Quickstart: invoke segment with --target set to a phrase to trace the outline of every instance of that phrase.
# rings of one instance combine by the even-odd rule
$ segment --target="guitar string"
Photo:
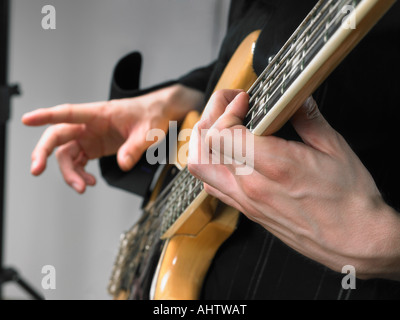
[[[271,71],[271,70],[276,63],[278,59],[285,51],[301,31],[303,27],[307,22],[311,20],[311,27],[315,20],[311,18],[315,13],[322,5],[325,0],[320,0],[309,14],[286,42],[282,48],[279,51],[273,58],[248,91],[249,92],[253,91],[258,84],[263,81],[263,79],[267,73]],[[254,94],[251,98],[249,102],[251,103],[254,96],[258,94],[261,89],[260,87]],[[326,11],[326,5],[322,10],[322,11]],[[269,75],[273,75],[275,70],[272,70],[273,72]],[[247,116],[249,115],[250,111]]]
[[[182,190],[179,195],[176,196],[163,211],[165,220],[163,220],[162,227],[163,231],[167,231],[174,221],[175,222],[188,207],[190,204],[189,202],[187,206],[185,206],[186,201],[194,195],[193,200],[199,195],[198,189],[202,190],[203,184],[200,180],[191,175],[191,178],[194,182],[194,186],[188,191]],[[175,203],[174,199],[180,199],[178,204]],[[174,210],[173,206],[176,206],[176,209]],[[186,171],[190,174],[188,170]],[[168,210],[172,209],[172,211]]]
[[[289,62],[301,52],[297,47],[301,41],[305,39],[311,28],[313,28],[316,21],[318,21],[320,17],[325,15],[331,3],[327,3],[315,18],[312,18],[318,10],[320,8],[317,8],[310,13],[283,47],[274,57],[267,67],[250,89],[249,92],[253,91],[254,88],[259,88],[252,95],[249,104],[256,100],[256,104],[247,112],[246,117],[247,117],[253,112],[255,107],[257,107],[257,102],[261,100],[264,96],[258,98],[260,91],[265,93],[269,90],[263,90],[268,82],[273,78],[273,82],[269,85],[268,89],[282,79],[280,77],[282,72],[276,76],[276,74],[284,63],[287,63],[286,68],[289,64]],[[287,57],[292,55],[294,50],[296,50],[297,54],[291,57],[290,61],[287,60]],[[320,24],[315,28],[314,32],[319,32]],[[311,23],[303,30],[304,25],[311,20]],[[320,7],[324,1],[322,0],[319,3]],[[269,72],[268,76],[264,79],[268,72]],[[289,46],[292,47],[288,50],[287,50]],[[303,44],[307,44],[305,40]]]
[[[184,170],[179,171],[177,175],[172,179],[160,194],[155,200],[149,207],[147,210],[150,211],[154,209],[155,207],[159,207],[160,204],[163,204],[163,201],[167,200],[169,195],[166,198],[165,196],[167,192],[175,186],[175,190],[178,186],[174,184],[180,179],[180,178],[185,179],[181,177],[183,176],[186,178],[188,174],[188,169],[187,172],[183,169]]]
[[[163,218],[162,229],[164,229],[166,225],[170,226],[171,221],[173,221],[180,216],[180,212],[182,214],[187,207],[183,207],[184,209],[182,212],[182,207],[191,195],[195,194],[195,198],[198,196],[197,189],[202,188],[202,182],[190,174],[190,173],[186,166],[183,170],[185,171],[185,176],[190,175],[189,180],[187,184],[190,185],[194,185],[189,192],[182,188],[179,192],[179,194],[173,195],[167,206],[162,210]],[[170,200],[169,196],[168,198],[162,201],[162,205],[166,201]],[[178,198],[180,202],[176,203],[176,201]],[[173,206],[176,206],[175,212],[174,210]],[[168,211],[171,209],[173,211]]]
[[[184,180],[190,173],[186,166],[171,182],[168,186],[168,190],[165,190],[160,197],[156,199],[152,206],[152,207],[157,204],[158,208],[168,200],[171,198],[170,194],[166,196],[167,191],[172,188],[172,191],[175,191],[179,186],[177,180],[181,178],[182,175]],[[321,13],[313,19],[312,18],[311,24],[307,29],[302,32],[302,37],[295,41],[297,44],[299,39],[304,39],[306,31],[310,29],[313,24],[320,18],[322,14]],[[322,34],[318,36],[316,40],[308,49],[305,54],[308,54],[314,47],[325,35],[323,32]],[[334,8],[328,8],[329,4],[325,5],[323,9],[324,11],[329,10],[333,11],[337,8],[340,3],[346,3],[346,1],[335,3]],[[329,24],[329,26],[324,28],[329,29],[340,17],[340,11]],[[288,69],[289,64],[299,53],[291,57],[289,61],[286,60],[288,64],[282,72],[278,76],[282,74],[284,70]],[[318,24],[317,28],[321,28],[322,24],[326,22],[327,19],[329,19],[329,14]],[[175,199],[179,197],[184,193],[188,193],[186,190],[182,189],[177,196],[175,193]],[[197,186],[189,193],[193,194],[201,187]],[[163,212],[167,212],[173,204],[172,200],[171,203],[168,207],[163,210]],[[309,37],[310,38],[322,30],[315,30]],[[274,87],[272,86],[278,84],[278,80],[273,81],[269,88]],[[253,119],[261,113],[262,109],[257,111],[256,115]],[[303,61],[299,61],[295,65],[296,68]],[[303,43],[301,49],[304,49],[306,43]],[[251,121],[245,127],[249,128]],[[272,95],[276,93],[279,88],[277,88]],[[316,9],[315,7],[314,10],[309,15],[313,12],[315,13]],[[319,1],[322,5],[323,0]],[[291,73],[295,70],[295,68],[289,73]],[[258,82],[262,84],[262,80]],[[287,57],[289,53],[284,56]],[[199,179],[193,178],[197,181]],[[260,75],[259,79],[262,77]],[[257,100],[260,101],[261,99]]]
[[[283,85],[285,78],[281,76],[290,68],[289,77],[299,66],[304,61],[304,57],[315,47],[325,34],[322,32],[320,36],[311,45],[305,53],[304,48],[308,45],[307,41],[303,42],[300,49],[296,47],[297,53],[290,58],[290,60],[286,60],[282,62],[280,62],[279,66],[274,70],[279,70],[279,67],[285,63],[287,64],[269,86],[268,89],[263,88],[264,84],[270,80],[271,76],[268,77],[268,79],[260,83],[260,87],[257,92],[263,91],[261,97],[257,97],[256,104],[248,111],[248,115],[253,112],[257,109],[256,115],[251,118],[250,124],[263,110],[263,108],[258,105],[257,102],[261,101],[269,91],[269,89],[277,85],[277,87],[270,96],[274,96],[280,88],[279,84]],[[321,20],[316,29],[309,35],[306,34],[311,28],[307,28],[302,34],[302,37],[297,40],[293,47],[298,44],[299,40],[303,40],[307,35],[309,39],[313,37],[323,30],[324,27],[321,25],[325,24],[325,30],[329,30],[337,21],[341,15],[339,10],[334,19],[328,23],[330,25],[326,25],[327,20],[331,17],[329,13],[325,18]],[[337,2],[333,8],[328,9],[332,11],[336,9],[341,4],[347,3],[344,1],[342,2]],[[302,54],[303,58],[298,60],[293,66],[289,64],[301,54]],[[285,58],[293,52],[289,51],[286,55]],[[267,101],[261,104],[261,106],[265,105],[269,102]],[[315,19],[318,20],[320,16]],[[322,26],[322,30],[320,29]]]
[[[189,170],[188,171],[186,166],[184,169],[180,171],[176,177],[168,186],[170,186],[171,189],[172,187],[171,193],[177,189],[181,184],[177,183],[179,179],[183,180],[187,178],[188,177],[190,173]],[[155,202],[157,201],[159,202],[157,204],[155,203],[150,207],[152,210],[152,207],[156,205],[156,207],[154,209],[158,209],[167,201],[171,199],[170,193],[167,197],[164,197],[164,199],[159,199],[157,198]],[[179,195],[175,194],[174,194],[175,198]],[[165,212],[168,207],[163,210]],[[181,192],[178,194],[181,194],[182,190]],[[170,202],[173,203],[173,201]]]
[[[144,215],[130,230],[125,233],[125,237],[123,241],[128,241],[125,246],[125,251],[141,253],[144,259],[147,259],[149,253],[147,248],[153,249],[152,245],[157,243],[157,239],[160,237],[159,233],[161,224],[160,221],[160,216],[157,214],[151,214],[148,209]],[[136,263],[127,263],[127,261],[120,261],[117,256],[116,264],[110,279],[109,289],[111,292],[115,292],[123,287],[127,288],[132,286],[131,277],[126,277],[126,273],[136,273],[141,267]],[[142,228],[146,228],[146,224],[148,227],[148,232],[141,235],[142,241],[136,242],[129,241],[129,234],[137,227]],[[173,191],[178,187],[177,186],[171,190]],[[167,189],[171,189],[171,184]],[[147,234],[150,230],[151,235]],[[122,271],[126,269],[124,273]]]
[[[171,193],[177,189],[181,185],[176,183],[180,179],[185,180],[190,173],[186,167],[178,173],[175,177],[167,186],[160,195],[151,206],[152,210],[155,205],[158,210],[166,201],[170,199],[170,195],[167,197],[165,197],[166,193],[171,189]],[[279,63],[278,67],[275,67],[272,73],[266,81],[261,78],[266,74],[265,70],[255,83],[254,83],[252,87],[248,92],[259,84],[261,84],[259,88],[252,98],[256,99],[259,91],[263,89],[264,84],[270,80],[272,76],[279,68],[284,63],[286,58],[292,53],[289,50],[284,57],[284,61]],[[157,212],[149,228],[153,231],[157,231],[151,233],[150,240],[150,244],[156,243],[155,239],[159,239],[160,234],[158,232],[162,223],[158,222],[161,212]],[[197,190],[201,189],[202,185],[201,181],[192,176],[189,178],[194,180],[196,184],[190,192],[186,192],[183,188],[178,195],[175,195],[175,199],[179,197],[184,193],[184,195],[180,202],[184,203],[185,201],[191,194],[195,193],[198,197]],[[311,27],[313,23],[319,19],[322,14],[321,10],[320,14],[313,19],[312,23],[307,29],[303,31],[302,37],[298,38],[294,44],[289,43],[292,47],[290,48],[295,48],[299,41],[303,39],[305,34]],[[289,61],[286,61],[287,64],[285,68],[279,73],[278,78],[279,78],[289,65],[289,63],[300,53],[298,53],[291,57]],[[268,89],[272,87],[278,81],[274,81],[268,88],[261,97],[256,100],[256,104],[263,99]],[[311,48],[320,40],[323,35],[322,33],[309,49],[308,49],[307,53],[310,52]],[[150,252],[152,250],[147,250],[148,245],[149,247],[149,242],[147,242],[145,247],[144,245],[145,252]],[[324,20],[319,23],[319,26],[329,18],[329,14]],[[308,37],[311,38],[316,34],[317,30],[316,30]],[[172,200],[170,204],[163,212],[166,212],[170,207],[173,202]],[[336,16],[327,29],[329,29],[334,21],[338,18]],[[309,15],[310,15],[317,10],[316,6]],[[277,58],[282,53],[280,52],[273,58]],[[299,52],[303,49],[306,43],[303,44]],[[256,117],[257,115],[263,110],[260,110],[256,113]],[[284,52],[287,47],[280,50]],[[301,62],[297,61],[296,67]],[[138,246],[143,250],[143,245]],[[318,3],[322,5],[323,0]],[[192,184],[192,181],[189,181],[188,184]],[[269,65],[273,65],[273,60]],[[327,4],[324,9],[325,10],[328,5]],[[294,72],[292,69],[290,73]],[[277,88],[274,93],[279,89]],[[255,107],[253,106],[253,112]],[[146,256],[149,254],[147,253]],[[179,209],[182,210],[182,208]]]
[[[261,98],[257,101],[262,104],[255,105],[256,110],[254,114],[248,123],[251,131],[254,124],[255,119],[260,118],[261,113],[269,112],[264,109],[270,100],[279,90],[284,91],[285,78],[279,83],[275,83],[265,90]],[[292,74],[296,71],[300,64],[304,64],[304,59],[302,60],[298,60],[294,65],[293,69],[286,75],[287,79],[295,81],[296,77],[292,79]],[[322,33],[313,44],[309,48],[304,55],[305,56],[317,46],[322,38],[326,36],[326,34]],[[267,96],[267,101],[266,99],[263,103],[262,100],[268,92],[270,88],[278,84],[279,84],[271,94]],[[325,28],[328,30],[337,23],[336,17],[334,21],[333,19],[330,24]],[[334,34],[338,30],[332,30]],[[281,73],[285,73],[283,69]],[[340,17],[340,14],[336,15]],[[260,122],[258,121],[256,125]]]
[[[161,234],[161,230],[160,226],[163,224],[158,220],[162,217],[158,215],[151,219],[149,228],[146,234],[147,235],[147,239],[138,243],[134,246],[141,255],[141,259],[144,263],[130,265],[132,264],[127,264],[127,270],[123,275],[122,273],[112,278],[112,284],[110,284],[110,288],[112,287],[113,291],[121,290],[121,288],[131,288],[129,294],[133,294],[132,288],[135,284],[133,281],[134,273],[139,272],[146,266],[142,265],[148,262],[149,257],[154,251],[157,244],[160,239]],[[124,276],[124,274],[128,273],[128,269],[132,276],[128,277]],[[202,184],[196,185],[195,189],[199,188]],[[116,269],[114,273],[117,273]],[[122,267],[119,268],[122,270]]]
[[[253,106],[253,110],[248,113],[253,112],[256,105],[258,109],[257,103],[261,101],[270,88],[274,85],[273,83],[265,90],[263,95],[257,99],[257,94],[261,91],[259,90],[265,89],[265,85],[283,64],[286,60],[287,66],[277,75],[278,80],[282,74],[287,68],[289,64],[299,53],[291,57],[289,61],[287,61],[287,57],[291,55],[291,51],[289,50],[284,57],[277,66],[275,65],[273,71],[266,80],[261,78],[267,73],[265,72],[259,77],[263,80],[257,82],[261,84],[259,88],[253,96],[256,101],[255,106]],[[157,204],[155,208],[158,211],[157,209],[168,200],[172,198],[163,196],[171,189],[171,193],[177,189],[180,185],[176,182],[180,179],[184,180],[189,175],[189,171],[184,169],[180,172],[163,191],[157,199],[153,205]],[[147,239],[150,240],[150,244],[156,243],[156,238],[159,238],[160,224],[158,220],[161,212],[157,212],[154,217],[154,218],[150,224],[150,231],[157,231],[151,233],[150,238],[147,232]],[[201,187],[201,183],[196,184],[191,193],[186,192],[183,188],[178,195],[174,194],[175,197],[171,200],[170,205],[165,208],[164,212],[168,211],[170,207],[174,202],[173,200],[179,198],[184,192],[182,200],[180,198],[180,202],[184,203],[188,196],[196,192]],[[145,254],[145,261],[148,257],[148,254],[152,251],[146,249],[150,246],[148,241],[146,241],[146,246],[143,241],[135,246],[142,254]],[[285,50],[291,44],[291,48],[295,48],[298,43],[302,40],[307,33],[310,28],[310,25],[302,34],[303,36],[297,39],[295,43],[290,43],[289,40],[289,45],[281,50]],[[330,16],[328,15],[324,20],[320,22],[319,26]],[[311,38],[318,31],[314,31],[314,33],[308,37]],[[313,20],[318,22],[319,15]],[[305,44],[303,43],[302,48],[297,52],[299,52],[303,49]],[[275,58],[279,57],[282,53],[278,53]],[[195,183],[200,182],[194,178]],[[188,184],[192,184],[192,181],[189,181]],[[137,266],[135,270],[141,267]],[[256,116],[260,113],[257,111]],[[193,179],[192,175],[189,179]],[[253,87],[254,87],[258,84],[254,84]],[[272,61],[270,65],[274,64]],[[294,72],[292,70],[290,73]],[[276,92],[278,88],[274,91]],[[320,37],[317,38],[320,40]],[[322,15],[322,13],[319,14]],[[182,182],[185,183],[185,181]]]
[[[175,183],[170,194],[166,197],[157,201],[156,207],[154,208],[150,207],[149,210],[153,210],[153,214],[159,216],[163,213],[168,212],[171,207],[175,205],[175,200],[183,195],[185,196],[180,200],[181,203],[185,201],[187,197],[193,194],[198,189],[198,185],[201,181],[192,176],[186,166],[184,169],[180,171],[180,178],[173,182]],[[182,185],[182,183],[178,183],[179,179],[185,180],[188,176],[192,181],[187,182],[190,184],[194,181],[196,185],[192,188],[192,192],[187,192],[183,189],[178,192],[174,193],[172,192]],[[169,201],[168,205],[164,209],[162,206]],[[162,220],[165,221],[162,225],[168,224],[168,221]],[[174,212],[171,213],[174,215]],[[165,218],[165,215],[162,217]]]
[[[268,88],[267,90],[264,90],[262,96],[256,101],[261,103],[265,95],[269,93],[269,89],[273,86],[278,85],[274,91],[267,98],[274,96],[280,88],[282,90],[281,86],[284,86],[285,77],[282,81],[281,75],[285,72],[289,65],[287,65],[281,72],[278,77],[278,81],[273,82]],[[254,119],[258,117],[264,110],[263,106],[269,105],[268,104],[269,99],[260,105],[256,103],[252,108],[253,115],[249,123],[251,128],[253,124]],[[302,53],[304,57],[311,51],[312,51],[322,38],[326,36],[326,34],[322,33],[317,39],[310,47],[307,51]],[[290,79],[292,73],[296,71],[300,64],[304,64],[304,58],[296,62],[292,68],[289,73],[284,76]],[[326,30],[329,30],[337,21],[336,17],[340,16],[340,11],[327,27],[326,25]],[[314,32],[312,36],[316,36],[315,35],[322,30],[318,30],[318,32]],[[289,62],[293,60],[299,53],[297,53]],[[255,109],[257,109],[256,113],[254,114]],[[304,49],[304,44],[301,48]],[[329,19],[329,16],[325,17]]]
[[[157,198],[150,208],[153,208],[156,204],[157,206],[157,202],[160,202],[164,199],[162,199],[166,194],[172,187],[176,181],[177,180],[183,175],[187,176],[187,173],[183,172],[186,170],[181,170],[177,175],[167,186],[163,191]],[[275,60],[273,60],[264,71],[253,85],[252,87],[253,87],[262,81],[263,74],[264,76],[267,70],[268,72],[268,67],[272,65],[274,61]],[[307,17],[312,16],[313,13],[323,4],[324,0],[320,0],[313,9]],[[290,39],[293,39],[296,33],[296,31],[292,36],[287,43],[285,50],[290,43]],[[314,22],[315,24],[315,19],[311,21],[311,27]],[[300,30],[302,25],[304,25],[304,21],[301,26],[297,29]],[[326,7],[322,10],[326,10]],[[277,56],[275,56],[275,59],[277,59]],[[250,87],[249,92],[251,89]]]
[[[132,281],[137,273],[141,274],[145,266],[148,262],[149,256],[153,254],[160,237],[158,232],[159,228],[154,228],[154,225],[160,225],[159,221],[159,217],[154,217],[150,215],[146,215],[145,218],[141,218],[130,231],[136,227],[141,229],[144,228],[148,230],[141,230],[143,232],[140,237],[141,241],[132,241],[135,239],[130,239],[128,233],[126,233],[125,240],[127,243],[124,251],[130,252],[129,256],[126,256],[126,259],[122,261],[118,260],[121,254],[119,254],[115,263],[108,288],[109,292],[113,295],[117,294],[122,290],[127,290],[129,289],[128,294],[133,294],[133,288],[136,282]],[[134,259],[129,259],[133,253],[138,257]]]
[[[318,16],[312,21],[311,25],[312,27],[312,24],[320,18],[320,16]],[[307,52],[307,53],[311,51],[312,48],[313,50],[313,46],[311,46]],[[318,27],[321,27],[321,25],[324,21],[325,22],[327,21],[325,20],[321,23],[320,24],[319,22]],[[322,9],[324,10],[328,10],[327,6],[326,6]],[[332,9],[329,10],[333,10],[337,8],[337,5],[334,5],[336,6]],[[321,37],[318,37],[317,41],[321,39]],[[294,57],[292,57],[292,59],[288,62],[292,61]],[[320,3],[321,5],[323,1],[320,1]],[[333,19],[335,20],[338,18],[336,17]],[[305,37],[301,37],[301,39],[303,38]],[[316,33],[312,34],[315,35],[315,34]],[[306,29],[305,32],[307,31]],[[304,45],[302,48],[303,49]],[[311,36],[310,37],[311,39]]]

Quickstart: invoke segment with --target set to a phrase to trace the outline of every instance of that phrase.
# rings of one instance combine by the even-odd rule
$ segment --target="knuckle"
[[[63,157],[63,154],[65,154],[65,150],[64,152],[63,148],[58,148],[57,150],[56,148],[55,155],[56,159],[59,160]]]
[[[212,96],[213,99],[218,100],[224,98],[225,100],[225,95],[227,91],[226,89],[222,89],[215,91]]]
[[[210,129],[214,130],[221,133],[223,132],[225,133],[229,130],[230,126],[229,120],[226,115],[222,115],[222,116],[218,118],[218,120],[214,123]]]
[[[202,117],[196,124],[194,128],[195,130],[193,131],[198,132],[202,131],[200,130],[208,129],[209,127],[209,119],[206,117]]]
[[[244,181],[243,179],[242,188],[243,192],[246,196],[247,197],[252,200],[260,200],[261,197],[264,196],[264,190],[262,193],[259,187],[255,184],[253,179],[245,179]]]
[[[64,103],[63,105],[64,107],[69,109],[73,108],[73,104],[69,103]]]
[[[67,109],[69,110],[72,109],[73,105],[74,104],[68,103],[65,103],[58,105],[54,107],[54,110]]]
[[[217,195],[215,193],[215,189],[214,189],[209,185],[205,183],[203,183],[204,191],[208,194],[213,196]]]
[[[68,154],[67,146],[64,145],[59,147],[55,150],[55,155],[57,160],[60,161],[62,159],[66,158],[66,157]]]
[[[327,138],[327,148],[326,153],[336,158],[343,159],[341,158],[346,159],[347,155],[347,151],[352,148],[348,145],[348,144],[343,136],[338,132],[334,130],[331,135]]]
[[[105,101],[101,104],[100,109],[104,110],[117,107],[121,104],[122,99],[111,99],[107,101]]]
[[[190,157],[189,157],[187,166],[189,171],[193,176],[198,177],[200,176],[200,166],[196,163],[191,160]]]
[[[293,172],[294,168],[286,163],[284,162],[278,162],[268,166],[267,173],[268,178],[274,181],[280,182],[282,183],[286,182],[293,176]]]

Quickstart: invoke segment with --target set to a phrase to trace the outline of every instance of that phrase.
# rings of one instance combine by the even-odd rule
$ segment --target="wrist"
[[[177,121],[181,121],[190,111],[195,110],[199,111],[203,108],[204,104],[204,93],[194,89],[184,86],[180,84],[176,84],[165,88],[161,89],[158,96],[163,106],[163,113],[168,119]]]
[[[382,200],[375,206],[373,223],[369,227],[369,232],[367,232],[367,239],[364,245],[365,251],[365,256],[361,257],[359,265],[360,271],[356,272],[362,276],[360,278],[370,279],[371,278],[380,278],[400,281],[400,217],[399,213],[389,206]]]
[[[399,281],[400,281],[400,214],[388,205],[384,203],[381,208],[380,215],[382,217],[381,236],[381,241],[380,246],[375,249],[382,251],[382,258],[376,261],[380,270],[379,277]]]

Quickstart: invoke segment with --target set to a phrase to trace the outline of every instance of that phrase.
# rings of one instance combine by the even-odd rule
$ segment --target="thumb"
[[[140,136],[139,134],[135,134],[132,132],[124,143],[119,149],[117,155],[117,161],[119,166],[123,171],[127,171],[133,168],[133,167],[140,159],[146,149],[146,146],[144,142],[145,138]]]
[[[321,113],[315,100],[310,96],[294,115],[291,120],[293,127],[302,139],[304,143],[314,148],[323,152],[328,153],[332,150],[333,142],[337,137],[336,132],[328,123]]]

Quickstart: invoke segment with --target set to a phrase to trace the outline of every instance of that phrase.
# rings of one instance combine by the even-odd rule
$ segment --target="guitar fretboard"
[[[161,234],[165,233],[185,211],[189,206],[197,197],[203,189],[203,183],[198,179],[191,175],[186,166],[178,175],[173,181],[173,183],[171,187],[171,191],[168,196],[166,201],[164,201],[164,206],[159,207],[162,211],[162,216],[163,216],[161,228]]]
[[[344,19],[348,16],[351,9],[356,7],[362,0],[342,0],[338,1],[326,0],[320,0],[277,54],[270,60],[268,65],[248,91],[250,97],[249,106],[249,111],[244,121],[244,125],[251,131],[256,127],[285,93],[286,91],[305,69],[313,59],[340,27],[343,27]],[[163,220],[161,228],[161,234],[165,233],[177,220],[203,190],[202,182],[190,174],[187,168],[184,168],[172,183],[171,190],[168,194],[167,199],[162,201],[163,206],[157,206],[162,212]]]
[[[266,68],[253,85],[248,92],[250,96],[250,108],[243,124],[251,131],[255,128],[285,93],[286,91],[305,69],[313,59],[340,27],[351,27],[343,24],[351,9],[356,7],[362,0],[343,0],[339,1],[323,0],[318,2],[314,8],[281,49],[271,60]]]
[[[287,121],[305,99],[313,92],[335,67],[391,6],[396,0],[320,0],[278,53],[268,61],[268,65],[248,91],[250,97],[249,110],[243,124],[254,134],[273,134],[283,123]],[[148,273],[152,265],[152,259],[160,257],[163,240],[173,235],[207,197],[201,181],[192,176],[186,167],[180,171],[156,199],[148,204],[142,217],[135,226],[126,232],[121,239],[120,250],[115,263],[109,285],[109,291],[116,298],[121,292],[133,298],[143,298],[143,285],[148,282]],[[357,13],[357,32],[352,32],[353,25],[346,25],[350,20],[345,18],[354,18]]]

